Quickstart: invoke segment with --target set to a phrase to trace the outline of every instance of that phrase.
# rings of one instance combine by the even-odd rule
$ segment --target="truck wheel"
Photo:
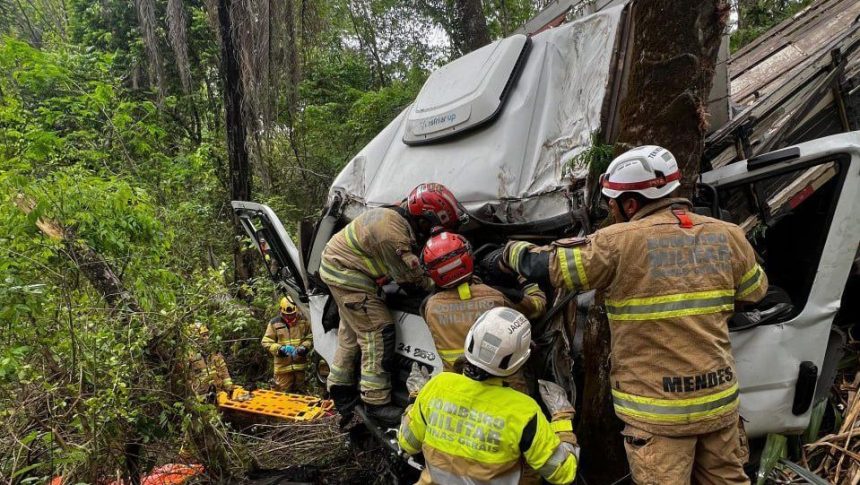
[[[318,382],[325,388],[327,383],[327,379],[330,372],[329,364],[323,359],[317,356],[314,360],[312,364],[314,369],[314,373]]]

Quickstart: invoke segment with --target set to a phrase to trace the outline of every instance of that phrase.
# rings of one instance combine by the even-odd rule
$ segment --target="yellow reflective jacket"
[[[377,280],[384,277],[390,277],[396,282],[414,284],[428,289],[432,287],[432,282],[425,276],[419,260],[413,252],[416,241],[408,221],[395,210],[390,208],[373,208],[361,214],[331,238],[323,251],[320,272],[320,276],[327,285],[369,293],[376,293]]]
[[[550,246],[539,247],[523,242],[511,242],[505,247],[503,262],[525,277],[549,277],[554,286],[571,290],[605,289],[605,305],[612,335],[611,352],[612,357],[611,382],[615,411],[623,421],[655,434],[676,435],[705,433],[736,423],[739,392],[726,321],[733,313],[736,301],[756,302],[766,294],[767,278],[742,230],[734,224],[695,214],[686,199],[668,199],[651,203],[636,213],[630,222],[612,225],[585,238],[557,241]]]
[[[443,372],[430,380],[420,391],[414,403],[404,415],[399,434],[400,447],[411,455],[423,451],[426,466],[419,483],[456,484],[480,481],[495,484],[518,483],[521,473],[521,457],[551,483],[571,483],[575,477],[578,462],[570,447],[571,424],[569,419],[550,424],[535,401],[524,394],[503,386],[500,377],[479,382],[459,374]]]
[[[304,346],[309,352],[312,348],[312,334],[310,325],[300,313],[295,323],[291,326],[286,324],[280,316],[274,318],[269,322],[264,336],[261,341],[261,345],[274,357],[274,374],[307,370],[307,355],[292,357],[279,355],[278,351],[282,345],[291,345],[295,347]]]
[[[187,357],[190,368],[190,385],[193,392],[198,396],[206,394],[209,390],[210,386],[214,386],[216,392],[223,391],[230,392],[234,386],[225,361],[221,353],[217,352],[207,355],[197,350],[191,350]]]

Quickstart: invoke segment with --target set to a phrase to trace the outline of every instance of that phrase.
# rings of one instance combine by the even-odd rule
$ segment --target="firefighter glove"
[[[516,304],[519,304],[524,298],[525,294],[523,290],[517,288],[494,286],[494,288],[503,294],[507,299]]]
[[[302,345],[299,345],[299,346],[295,348],[295,350],[294,354],[301,357],[306,355],[308,351],[308,349]]]
[[[292,356],[296,355],[295,354],[295,349],[296,348],[291,345],[284,345],[279,348],[278,354],[283,357]]]
[[[580,454],[580,447],[578,444],[574,444],[568,443],[564,442],[566,443],[562,443],[562,445],[565,449],[576,457],[577,461],[579,460]]]
[[[426,367],[421,366],[417,363],[413,362],[410,374],[406,381],[406,385],[409,392],[410,396],[416,396],[424,385],[430,380],[430,375]]]
[[[573,415],[574,408],[568,399],[566,393],[562,387],[552,381],[538,380],[540,395],[550,414],[554,417],[561,414]]]
[[[503,264],[502,257],[503,248],[498,248],[484,255],[476,263],[477,267],[476,271],[486,284],[493,286],[512,287],[517,282],[512,274],[502,269]]]

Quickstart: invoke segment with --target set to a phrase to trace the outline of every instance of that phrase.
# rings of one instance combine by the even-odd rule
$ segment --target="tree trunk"
[[[240,58],[233,34],[231,15],[232,0],[217,0],[218,16],[221,45],[221,73],[223,81],[223,91],[229,167],[229,184],[231,200],[251,200],[251,168],[246,143],[246,122],[242,108],[242,102],[244,94],[241,78]],[[251,254],[242,250],[240,242],[244,235],[238,220],[233,216],[236,229],[236,236],[233,247],[234,261],[234,278],[236,282],[248,281],[253,276],[253,259]]]
[[[615,141],[619,153],[636,146],[647,144],[660,145],[670,150],[678,160],[683,176],[682,195],[690,195],[699,171],[707,122],[707,97],[711,89],[715,64],[723,29],[728,16],[728,7],[722,0],[698,0],[680,3],[668,0],[651,0],[632,3],[632,63],[624,90],[625,96],[620,109],[619,136]],[[586,377],[583,405],[578,433],[583,449],[583,474],[590,483],[611,483],[626,474],[627,463],[620,431],[623,425],[615,415],[612,407],[609,376],[610,356],[610,333],[605,311],[596,308],[590,313],[583,340]],[[602,302],[603,296],[597,294],[596,301]]]
[[[154,0],[135,0],[137,15],[142,38],[148,60],[150,86],[157,88],[159,104],[163,101],[167,93],[166,82],[166,77],[162,63],[161,55],[158,48],[157,23]]]
[[[629,471],[621,435],[623,424],[615,415],[610,391],[610,331],[603,305],[603,296],[598,294],[589,312],[583,331],[583,370],[585,377],[582,395],[581,413],[577,435],[582,447],[581,472],[589,483],[612,483],[621,478]]]
[[[633,63],[626,87],[626,97],[621,107],[620,126],[618,140],[622,149],[645,144],[660,145],[672,152],[678,161],[683,177],[682,194],[690,195],[699,171],[708,119],[706,102],[713,83],[714,70],[722,33],[729,13],[728,5],[722,0],[698,0],[679,3],[666,0],[653,0],[633,4]]]
[[[457,31],[453,37],[456,46],[461,54],[466,54],[490,43],[490,37],[483,9],[481,0],[455,0],[455,24]]]

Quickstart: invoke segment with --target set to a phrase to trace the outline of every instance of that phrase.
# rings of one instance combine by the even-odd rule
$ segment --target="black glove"
[[[422,296],[426,293],[420,286],[414,284],[408,283],[404,283],[399,285],[401,290],[409,297],[413,297]]]
[[[301,357],[305,356],[308,352],[308,349],[302,345],[299,345],[299,346],[295,348],[295,353],[296,355]]]
[[[525,295],[524,290],[517,288],[506,287],[500,286],[491,286],[495,289],[503,294],[507,299],[516,304],[520,303],[524,299]]]
[[[477,263],[475,271],[478,276],[487,284],[491,286],[510,287],[517,287],[518,283],[515,275],[503,271],[500,267],[500,262],[502,258],[503,246],[484,255]]]

